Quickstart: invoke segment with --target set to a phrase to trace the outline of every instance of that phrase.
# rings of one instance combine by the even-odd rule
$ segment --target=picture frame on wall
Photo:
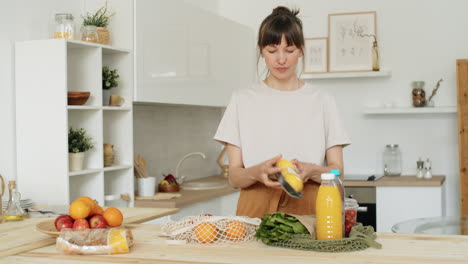
[[[368,12],[338,13],[328,15],[328,29],[329,39],[328,43],[329,59],[329,72],[335,72],[368,71],[372,71],[372,49],[373,43],[376,38],[376,11],[370,11]]]
[[[328,45],[328,37],[318,37],[316,38],[305,38],[304,57],[304,65],[303,72],[307,74],[314,73],[323,73],[328,72],[328,51],[327,53]]]

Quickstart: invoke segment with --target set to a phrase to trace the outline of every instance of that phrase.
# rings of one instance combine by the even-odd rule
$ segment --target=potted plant
[[[118,86],[119,82],[119,77],[118,71],[117,69],[111,70],[108,66],[104,66],[102,69],[102,78],[103,98],[103,105],[108,105],[109,103],[110,92],[109,90]]]
[[[69,171],[77,171],[82,170],[83,166],[84,157],[84,153],[88,150],[95,148],[92,143],[92,138],[87,135],[85,129],[81,128],[76,130],[70,127],[68,135],[69,160]]]
[[[107,1],[104,6],[100,8],[93,14],[87,13],[86,16],[82,16],[83,20],[83,26],[96,26],[96,30],[98,35],[98,43],[106,45],[110,44],[110,34],[107,28],[108,25],[110,21],[110,17],[111,17],[116,13],[108,14],[107,11]]]

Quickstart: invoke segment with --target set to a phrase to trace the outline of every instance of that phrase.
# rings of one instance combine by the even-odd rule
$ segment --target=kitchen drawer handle
[[[368,212],[368,207],[366,206],[362,207],[358,207],[357,209],[357,212]]]

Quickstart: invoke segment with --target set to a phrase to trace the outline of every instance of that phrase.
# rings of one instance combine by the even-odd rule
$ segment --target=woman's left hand
[[[302,179],[304,183],[310,180],[320,183],[321,181],[321,171],[322,167],[316,164],[298,161],[297,159],[293,159],[292,162],[298,169],[299,171],[299,175]]]

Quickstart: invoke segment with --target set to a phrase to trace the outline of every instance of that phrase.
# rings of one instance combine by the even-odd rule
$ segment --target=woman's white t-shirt
[[[342,125],[334,99],[330,95],[313,85],[306,83],[298,89],[293,91],[281,91],[268,87],[264,82],[254,83],[253,88],[234,91],[214,138],[223,143],[229,143],[241,148],[244,167],[251,167],[282,153],[284,159],[290,160],[295,158],[303,162],[307,162],[325,166],[325,154],[327,149],[333,146],[340,145],[346,146],[351,143]]]

